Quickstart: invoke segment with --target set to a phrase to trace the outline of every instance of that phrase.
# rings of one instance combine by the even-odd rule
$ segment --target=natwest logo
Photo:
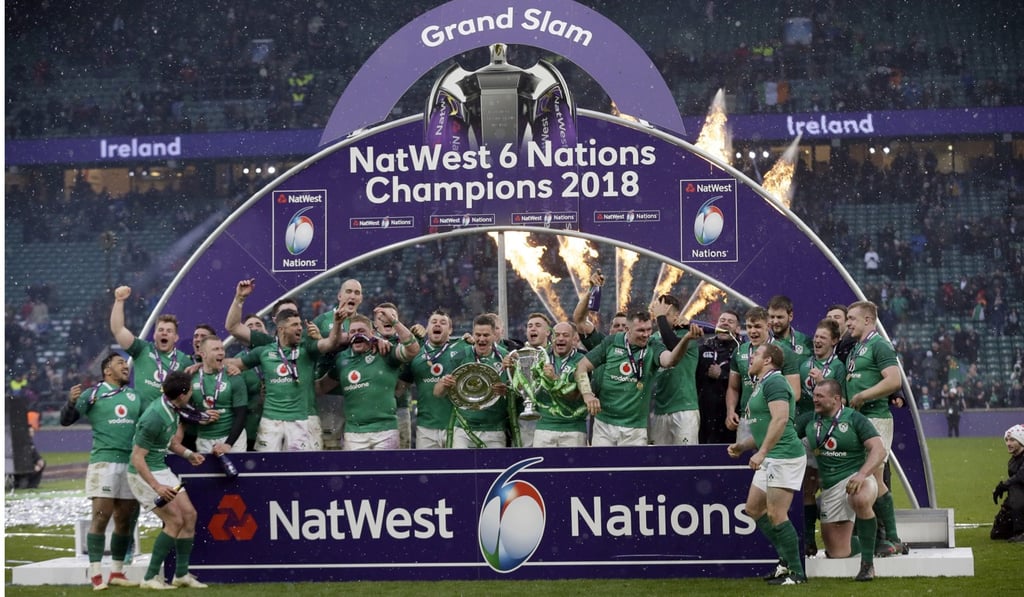
[[[212,516],[208,525],[211,535],[215,541],[227,541],[233,539],[240,541],[247,541],[252,539],[258,527],[254,517],[246,511],[246,505],[241,496],[237,494],[228,494],[223,496],[219,504],[217,513]]]

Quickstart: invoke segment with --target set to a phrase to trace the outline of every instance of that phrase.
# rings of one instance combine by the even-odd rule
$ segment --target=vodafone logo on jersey
[[[443,366],[439,363],[433,363],[430,368],[431,375],[435,376],[439,376],[443,374],[444,370]]]
[[[285,376],[289,375],[288,367],[283,362],[277,366],[276,371],[277,376]]]
[[[348,374],[347,378],[350,384],[354,384],[358,383],[361,379],[361,375],[359,371],[353,370]]]
[[[128,414],[128,410],[126,406],[122,404],[115,405],[115,413],[117,417],[121,418],[125,418]]]
[[[633,368],[630,363],[626,362],[620,363],[619,370],[620,374],[624,375],[624,376],[633,374]]]

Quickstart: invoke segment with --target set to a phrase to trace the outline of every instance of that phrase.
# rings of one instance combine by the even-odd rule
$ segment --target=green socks
[[[177,539],[175,542],[175,547],[177,554],[175,577],[183,577],[189,573],[189,569],[190,557],[194,542],[194,538],[190,538],[184,539]]]
[[[127,535],[120,535],[116,534],[112,534],[111,543],[112,560],[117,561],[124,561],[126,557],[127,553],[131,546],[132,540],[131,536]]]
[[[887,492],[883,495],[878,497],[873,505],[874,512],[879,521],[885,529],[886,539],[892,542],[899,542],[900,540],[897,533],[893,500],[891,492]]]
[[[877,518],[866,519],[856,518],[854,525],[854,534],[853,539],[859,539],[861,559],[863,563],[872,564],[876,545]]]
[[[776,538],[776,548],[781,558],[793,574],[803,577],[804,573],[802,566],[799,547],[799,537],[795,528],[791,521],[787,520],[773,528],[773,532]]]
[[[88,557],[90,562],[101,562],[104,553],[105,543],[105,534],[86,533]]]
[[[162,531],[156,538],[154,543],[152,555],[144,578],[147,580],[151,579],[161,573],[161,568],[170,552],[174,549],[176,540]]]

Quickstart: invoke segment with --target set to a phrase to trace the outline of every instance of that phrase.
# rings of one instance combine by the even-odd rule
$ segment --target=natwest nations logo
[[[723,197],[719,195],[711,198],[704,202],[698,211],[694,221],[694,235],[699,244],[707,246],[718,239],[722,232],[724,227],[724,215],[721,209],[712,204]]]
[[[315,232],[314,222],[311,218],[305,215],[305,212],[312,210],[316,206],[310,206],[298,210],[291,218],[287,227],[285,237],[285,244],[288,251],[293,255],[299,255],[306,251],[312,243]]]
[[[233,539],[240,541],[247,541],[252,539],[258,527],[253,516],[246,511],[246,505],[241,496],[237,494],[228,494],[223,496],[218,506],[218,511],[212,516],[208,525],[208,529],[215,541],[227,541]]]
[[[524,481],[510,479],[525,467],[544,461],[541,456],[520,461],[506,469],[493,483],[485,497],[479,520],[478,534],[481,552],[489,566],[497,572],[506,573],[512,572],[528,561],[538,547],[544,531],[546,519],[546,509],[543,499],[534,485]]]

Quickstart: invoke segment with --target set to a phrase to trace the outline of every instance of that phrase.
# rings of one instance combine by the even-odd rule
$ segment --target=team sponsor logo
[[[478,535],[481,552],[488,565],[497,572],[508,573],[517,569],[529,560],[542,540],[546,522],[546,508],[543,498],[535,486],[525,481],[512,478],[525,468],[543,461],[543,457],[535,457],[513,464],[497,477],[484,498],[478,525]]]
[[[519,225],[549,227],[553,225],[578,224],[578,212],[554,212],[532,213],[523,212],[521,213],[514,213],[510,216],[512,224]]]
[[[700,245],[705,246],[712,244],[717,240],[723,231],[724,225],[725,217],[721,209],[713,204],[723,197],[720,194],[707,200],[699,209],[695,218],[693,226],[695,238]]]
[[[289,371],[287,365],[284,363],[280,363],[276,368],[276,375],[280,377],[289,376]]]
[[[661,210],[615,210],[613,211],[594,211],[594,221],[598,223],[635,223],[660,222]]]
[[[361,379],[361,373],[357,370],[353,370],[348,374],[347,378],[350,384],[354,384],[359,383]]]
[[[128,416],[128,410],[126,406],[122,404],[116,405],[114,410],[115,414],[118,418],[124,418]]]
[[[252,539],[258,529],[255,519],[247,510],[246,504],[239,494],[226,494],[219,502],[217,511],[211,518],[207,527],[214,541],[228,541],[233,539],[237,541],[248,541]]]
[[[411,216],[385,216],[383,217],[354,217],[349,219],[350,229],[378,229],[383,230],[391,228],[413,228],[415,225],[415,218]]]
[[[825,442],[823,447],[828,451],[835,451],[838,445],[836,438],[830,436]]]
[[[430,368],[431,375],[436,376],[441,376],[444,371],[444,366],[439,363],[433,363]]]
[[[633,368],[629,362],[622,362],[619,367],[619,371],[623,376],[627,376],[633,374]]]
[[[300,255],[308,249],[314,239],[315,233],[315,226],[313,220],[304,214],[315,207],[311,206],[299,210],[292,216],[287,227],[285,237],[285,242],[286,248],[291,255]]]
[[[464,214],[462,215],[435,215],[430,217],[430,225],[434,227],[442,226],[445,227],[461,227],[490,226],[496,224],[496,214]]]

